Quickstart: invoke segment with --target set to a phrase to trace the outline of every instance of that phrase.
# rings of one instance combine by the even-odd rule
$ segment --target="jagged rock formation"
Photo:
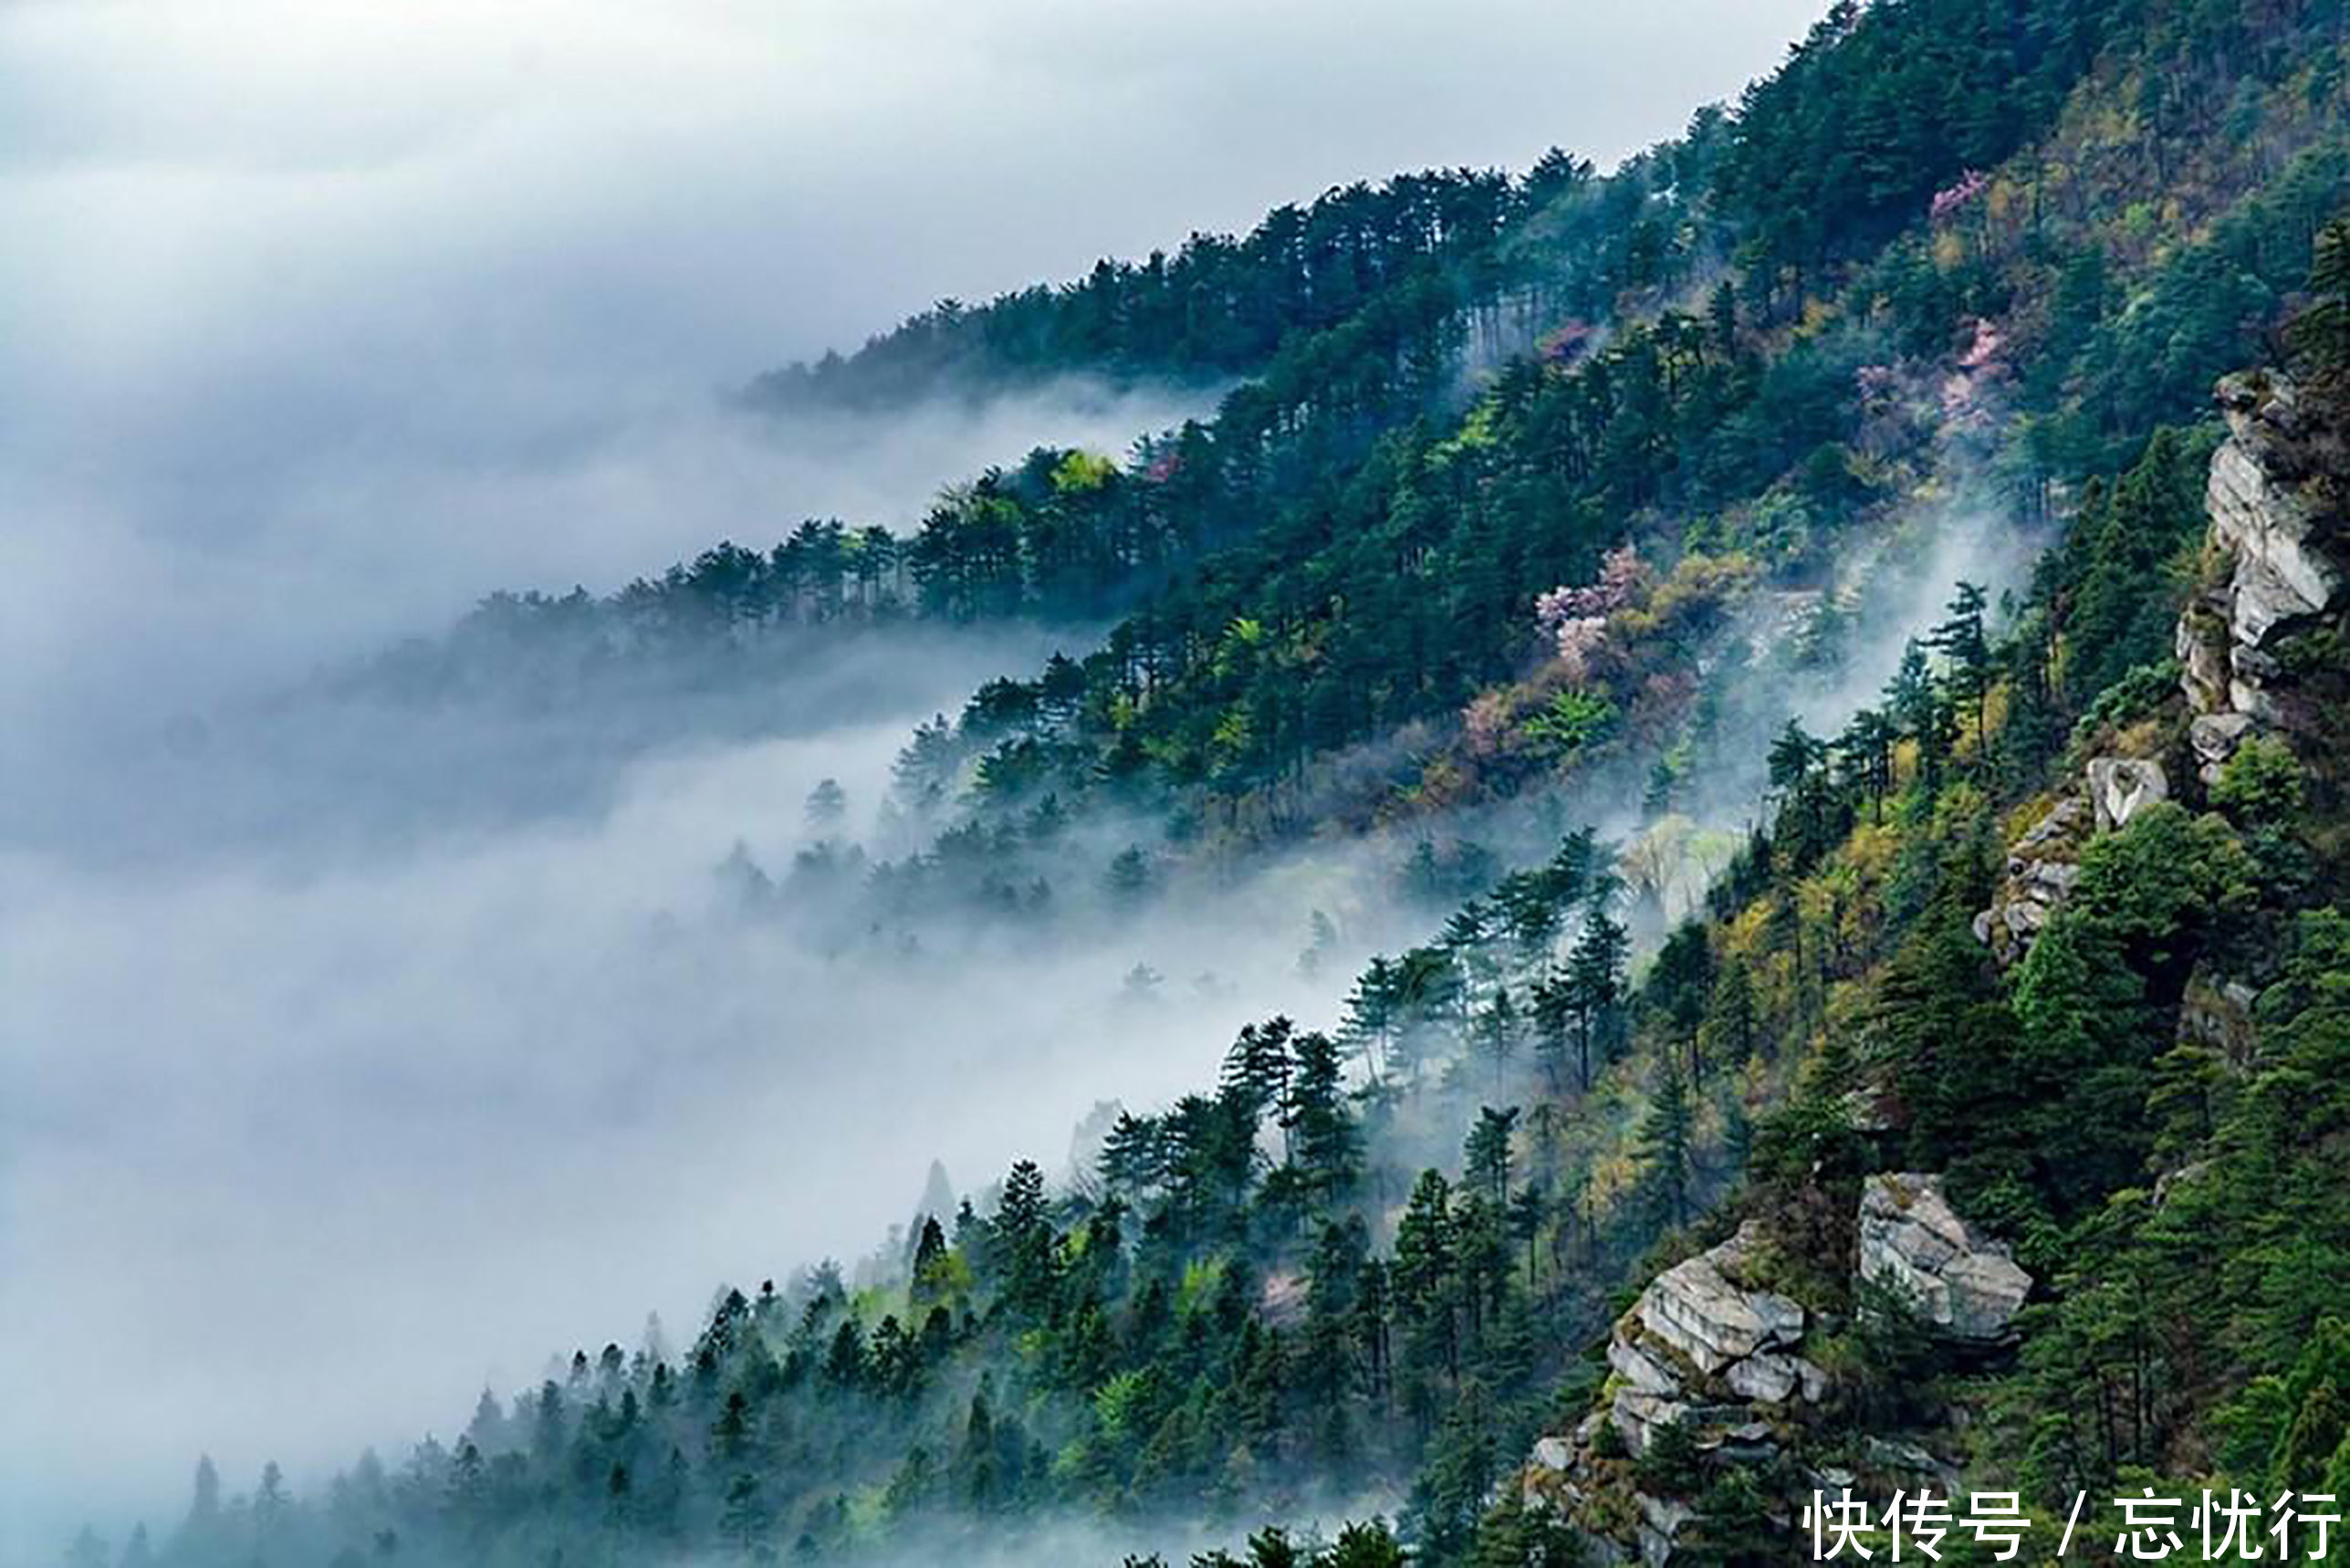
[[[2098,831],[2113,831],[2125,826],[2143,807],[2169,797],[2168,780],[2160,765],[2151,760],[2115,757],[2099,757],[2089,761],[2085,771],[2086,784],[2094,810]]]
[[[2176,638],[2182,688],[2192,714],[2188,738],[2207,785],[2247,737],[2263,727],[2303,733],[2315,729],[2320,716],[2296,693],[2278,655],[2279,646],[2312,620],[2338,607],[2345,585],[2344,455],[2324,423],[2310,416],[2294,384],[2273,371],[2224,377],[2216,394],[2230,434],[2213,456],[2207,493],[2213,546],[2226,557],[2226,577],[2206,591],[2179,620]]]
[[[1991,906],[1976,915],[1972,927],[1977,940],[1990,946],[2003,964],[2019,960],[2078,879],[2078,853],[2093,825],[2092,808],[2084,798],[2068,793],[2008,849],[2003,880]]]
[[[2079,853],[2092,833],[2122,829],[2142,808],[2170,797],[2169,779],[2157,760],[2102,755],[2088,761],[2079,790],[2062,795],[2051,809],[2009,848],[2002,880],[1990,906],[1974,916],[1973,934],[2003,966],[2019,961],[2071,890],[2079,874]]]
[[[1744,1289],[1737,1282],[1759,1243],[1759,1233],[1750,1223],[1722,1245],[1675,1266],[1658,1278],[1641,1297],[1634,1314],[1648,1334],[1680,1353],[1701,1372],[1710,1374],[1769,1346],[1791,1343],[1802,1336],[1804,1309],[1782,1294]]]
[[[1535,1447],[1523,1481],[1528,1504],[1558,1509],[1573,1520],[1593,1563],[1666,1563],[1694,1512],[1685,1502],[1641,1490],[1617,1462],[1602,1457],[1602,1427],[1634,1457],[1648,1452],[1663,1428],[1680,1423],[1701,1451],[1718,1462],[1758,1463],[1780,1450],[1792,1412],[1825,1399],[1830,1388],[1826,1374],[1799,1352],[1812,1317],[1800,1303],[1753,1281],[1764,1245],[1760,1228],[1749,1221],[1728,1240],[1659,1274],[1614,1328],[1607,1353],[1611,1372],[1609,1402],[1567,1437],[1545,1437]]]
[[[2293,384],[2279,373],[2261,372],[2226,377],[2216,392],[2230,429],[2230,438],[2214,455],[2207,495],[2214,538],[2234,557],[2227,600],[2230,629],[2240,646],[2259,647],[2277,625],[2324,611],[2343,586],[2343,574],[2327,551],[2328,538],[2338,517],[2339,502],[2313,444],[2314,429]]]
[[[2068,894],[2079,874],[2078,858],[2091,834],[2121,829],[2148,804],[2170,798],[2170,780],[2159,762],[2149,758],[2104,755],[2088,760],[2078,790],[2063,794],[2046,813],[2009,847],[2002,880],[1990,906],[1974,916],[1975,939],[1990,947],[2001,966],[2018,962]]]
[[[1864,1185],[1859,1214],[1858,1276],[1891,1287],[1911,1301],[1929,1326],[1940,1336],[1961,1344],[1990,1345],[2004,1342],[2031,1287],[2031,1276],[2014,1262],[2009,1248],[1982,1235],[1950,1207],[1939,1175],[1889,1173],[1869,1176]]]
[[[2230,434],[2213,455],[2206,493],[2212,548],[2224,558],[2224,572],[2189,604],[2177,623],[2174,644],[2190,717],[2186,737],[2201,783],[2209,787],[2247,737],[2266,728],[2293,735],[2316,728],[2321,700],[2296,690],[2279,647],[2316,618],[2339,610],[2350,578],[2350,542],[2344,536],[2345,457],[2324,422],[2310,416],[2292,382],[2273,371],[2225,377],[2215,392]],[[2157,760],[2101,756],[2089,761],[2079,793],[2069,793],[2010,848],[2004,878],[1991,905],[1975,917],[1974,933],[2002,965],[2018,961],[2072,888],[2080,848],[2090,832],[2122,828],[2143,806],[2170,796],[2171,782]]]
[[[1834,1391],[1830,1375],[1806,1354],[1806,1336],[1830,1327],[1802,1303],[1765,1285],[1769,1243],[1761,1226],[1749,1219],[1728,1240],[1661,1273],[1614,1326],[1606,1354],[1611,1370],[1604,1403],[1567,1435],[1545,1436],[1535,1444],[1520,1479],[1524,1502],[1564,1516],[1593,1563],[1663,1568],[1674,1560],[1696,1515],[1687,1499],[1654,1495],[1637,1464],[1666,1426],[1679,1423],[1708,1467],[1760,1464],[1788,1450],[1801,1458],[1805,1429],[1828,1409]],[[1918,1301],[1928,1322],[1952,1342],[1987,1347],[2001,1343],[2032,1281],[2000,1245],[1983,1236],[1950,1207],[1938,1175],[1907,1173],[1870,1177],[1859,1200],[1856,1273],[1890,1280]],[[1869,1434],[1859,1448],[1860,1468],[1889,1488],[1928,1481],[1951,1490],[1957,1468],[1906,1435]],[[1854,1470],[1807,1471],[1827,1491],[1854,1483]]]

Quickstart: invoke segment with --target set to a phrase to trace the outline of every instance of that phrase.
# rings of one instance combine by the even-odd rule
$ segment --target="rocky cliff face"
[[[1977,1229],[1952,1208],[1938,1175],[1891,1173],[1870,1176],[1864,1185],[1859,1212],[1858,1273],[1894,1291],[1911,1302],[1932,1331],[1951,1341],[1970,1345],[1995,1345],[2006,1341],[2032,1285],[2031,1276],[2014,1261],[2009,1249]]]
[[[2160,761],[2150,758],[2101,756],[2090,759],[2080,779],[2008,849],[2003,876],[1990,906],[1974,916],[1975,939],[1988,946],[2002,967],[2020,960],[2071,890],[2079,873],[2079,853],[2093,834],[2124,827],[2142,808],[2170,797],[2170,780]]]
[[[2207,784],[2248,736],[2266,728],[2304,736],[2319,730],[2324,695],[2304,690],[2293,680],[2288,644],[2340,611],[2350,573],[2350,538],[2345,538],[2345,457],[2334,423],[2313,418],[2292,382],[2268,372],[2226,377],[2216,394],[2230,433],[2214,455],[2206,496],[2219,570],[2178,624],[2177,643],[2182,686],[2191,715],[2188,736]]]
[[[2345,695],[2313,687],[2296,676],[2295,642],[2324,632],[2350,604],[2350,528],[2345,528],[2350,470],[2335,423],[2313,417],[2293,383],[2273,371],[2226,377],[2215,392],[2230,434],[2214,454],[2205,497],[2210,528],[2205,583],[2176,623],[2175,647],[2188,713],[2185,737],[2199,784],[2208,789],[2248,737],[2270,731],[2290,740],[2315,735],[2328,708]],[[2171,796],[2172,780],[2156,758],[2105,756],[2090,759],[2081,779],[2010,848],[2002,881],[1990,906],[1976,916],[1975,934],[2003,965],[2020,959],[2073,885],[2080,850],[2093,833],[2120,827],[2147,803]]]
[[[1661,1273],[1613,1328],[1605,1403],[1571,1434],[1546,1437],[1536,1444],[1522,1483],[1528,1506],[1558,1511],[1570,1521],[1593,1562],[1662,1567],[1674,1560],[1696,1515],[1686,1500],[1650,1490],[1637,1463],[1674,1435],[1707,1467],[1767,1464],[1797,1444],[1804,1427],[1833,1407],[1837,1393],[1830,1375],[1807,1354],[1812,1338],[1833,1326],[1767,1283],[1769,1244],[1760,1225],[1749,1219],[1728,1240]],[[1869,1177],[1859,1199],[1856,1273],[1900,1293],[1929,1333],[1955,1344],[1983,1346],[2003,1343],[2032,1285],[2029,1274],[1949,1206],[1938,1175],[1905,1173]],[[1948,1489],[1954,1469],[1915,1443],[1879,1439],[1865,1447],[1871,1467],[1915,1483],[1921,1475]],[[1825,1490],[1852,1484],[1854,1475],[1839,1469],[1809,1478]]]
[[[2000,888],[1974,929],[2001,964],[2017,961],[2072,891],[2084,847],[2177,790],[2196,806],[2249,737],[2272,733],[2306,754],[2323,747],[2326,718],[2350,698],[2305,673],[2340,661],[2309,657],[2313,640],[2350,636],[2350,466],[2333,423],[2311,418],[2292,383],[2272,373],[2228,378],[2217,393],[2230,433],[2213,458],[2206,499],[2211,524],[2203,587],[2178,620],[2176,645],[2186,713],[2142,754],[2094,756],[2010,848]],[[1696,1512],[1645,1464],[1668,1442],[1701,1468],[1786,1465],[1805,1454],[1807,1427],[1853,1418],[1820,1343],[1842,1326],[1773,1286],[1768,1234],[1750,1219],[1730,1239],[1658,1275],[1612,1330],[1603,1400],[1572,1432],[1541,1438],[1523,1474],[1525,1504],[1564,1516],[1595,1563],[1666,1565],[1683,1553]],[[2006,1347],[2034,1282],[2007,1249],[1953,1208],[1938,1175],[1884,1172],[1864,1181],[1855,1215],[1853,1278],[1893,1289],[1947,1347],[1977,1354]],[[1793,1469],[1793,1483],[1830,1490],[1859,1482],[1877,1495],[1924,1481],[1952,1490],[1962,1478],[1914,1436],[1875,1434],[1845,1447],[1835,1468]],[[2246,1051],[2253,992],[2238,981],[2199,974],[2189,985],[2179,1028],[2233,1056]],[[2177,779],[2163,765],[2185,756],[2194,768]]]

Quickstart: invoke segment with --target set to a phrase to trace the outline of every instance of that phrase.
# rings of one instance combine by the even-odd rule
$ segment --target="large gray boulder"
[[[1733,1393],[1749,1401],[1766,1404],[1784,1404],[1799,1395],[1805,1402],[1815,1402],[1824,1396],[1828,1377],[1821,1368],[1800,1355],[1782,1353],[1760,1352],[1729,1366],[1724,1379]]]
[[[2086,771],[2088,789],[2095,810],[2096,822],[2100,831],[2123,828],[2144,807],[2169,797],[2168,781],[2160,765],[2153,760],[2102,756],[2088,762]]]
[[[2079,875],[2078,855],[2095,824],[2095,810],[2083,795],[2067,793],[2008,848],[2004,876],[1991,905],[1974,917],[1974,935],[2003,965],[2019,961],[2067,895]]]
[[[2230,631],[2237,643],[2257,648],[2274,626],[2324,611],[2343,586],[2342,572],[2322,546],[2334,519],[2324,487],[2306,483],[2308,464],[2299,444],[2307,425],[2294,388],[2282,377],[2251,375],[2225,378],[2217,395],[2231,434],[2214,455],[2206,491],[2213,538],[2233,555],[2233,570],[2229,589]]]
[[[1635,1455],[1645,1454],[1661,1428],[1697,1422],[1696,1407],[1682,1400],[1626,1387],[1617,1390],[1610,1407],[1610,1419],[1627,1448]]]
[[[2207,786],[2217,781],[2226,763],[2255,727],[2255,721],[2250,714],[2233,712],[2200,713],[2189,722],[2188,740],[2199,764],[2199,776]]]
[[[1891,1173],[1872,1176],[1864,1182],[1860,1204],[1858,1271],[1863,1279],[1886,1284],[1909,1300],[1937,1335],[1955,1342],[1986,1346],[2004,1341],[2032,1285],[2031,1276],[2014,1261],[2007,1247],[1980,1233],[1952,1208],[1938,1174]]]
[[[1684,1390],[1680,1380],[1667,1365],[1635,1343],[1634,1338],[1620,1333],[1611,1338],[1606,1354],[1611,1368],[1624,1378],[1628,1385],[1643,1393],[1677,1398]]]
[[[1796,1343],[1802,1336],[1806,1318],[1802,1305],[1776,1292],[1746,1289],[1735,1278],[1759,1244],[1759,1230],[1750,1220],[1728,1242],[1681,1263],[1656,1278],[1641,1297],[1635,1314],[1643,1329],[1680,1354],[1708,1375],[1760,1350]]]

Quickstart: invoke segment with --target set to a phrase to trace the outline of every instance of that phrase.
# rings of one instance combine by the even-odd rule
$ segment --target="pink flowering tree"
[[[1536,622],[1551,640],[1569,682],[1580,685],[1590,678],[1592,661],[1605,646],[1607,615],[1630,603],[1648,578],[1647,569],[1629,541],[1604,556],[1598,579],[1587,586],[1563,586],[1539,596],[1535,605]]]
[[[1483,693],[1471,701],[1463,713],[1465,746],[1472,757],[1489,758],[1500,752],[1513,719],[1511,698],[1504,689],[1494,689]]]
[[[2000,357],[2006,346],[2005,337],[1990,319],[1979,318],[1974,321],[1969,343],[1958,361],[1961,368],[1971,372],[1998,369]]]
[[[1566,618],[1552,627],[1557,662],[1568,683],[1577,685],[1587,684],[1593,677],[1593,662],[1606,646],[1606,619],[1602,615]]]
[[[1962,422],[1979,413],[1986,387],[2005,373],[2007,340],[1995,325],[1986,319],[1975,319],[1969,344],[1957,358],[1955,370],[1942,381],[1940,402],[1945,419]]]
[[[1980,171],[1970,169],[1965,172],[1955,183],[1933,193],[1929,205],[1929,220],[1937,224],[1942,223],[1978,199],[1989,186],[1989,177]]]

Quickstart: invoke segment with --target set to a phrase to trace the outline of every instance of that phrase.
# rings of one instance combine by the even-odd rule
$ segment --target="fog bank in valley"
[[[33,1090],[9,1109],[7,1386],[38,1423],[11,1431],[8,1470],[37,1495],[175,1503],[185,1462],[209,1448],[234,1479],[276,1454],[312,1481],[320,1462],[461,1421],[482,1381],[507,1394],[536,1380],[547,1352],[632,1337],[648,1308],[688,1333],[715,1283],[779,1276],[828,1252],[852,1260],[910,1215],[933,1156],[976,1191],[1019,1151],[1059,1163],[1076,1123],[1106,1093],[1149,1103],[1199,1082],[1244,1019],[1279,1005],[1311,1006],[1293,971],[1308,903],[1331,901],[1326,888],[1267,888],[1142,916],[1134,925],[1046,949],[977,931],[908,952],[828,956],[736,912],[717,867],[739,836],[769,864],[806,840],[800,801],[826,776],[869,809],[914,710],[805,736],[675,753],[632,768],[609,810],[323,860],[101,875],[16,857],[0,924],[0,991],[10,997],[13,1081]],[[1169,977],[1156,1004],[1126,997],[1124,973],[1144,960]],[[971,677],[941,664],[942,689]]]
[[[545,1354],[631,1336],[652,1308],[684,1334],[714,1287],[866,1249],[910,1209],[933,1155],[974,1189],[1019,1151],[1057,1157],[1097,1098],[1157,1099],[1197,1082],[1242,1018],[1323,999],[1294,973],[1305,908],[1346,906],[1345,869],[1300,867],[1042,952],[971,932],[890,962],[815,949],[736,911],[715,868],[741,839],[766,865],[789,863],[817,779],[840,779],[861,826],[910,727],[994,674],[1031,672],[1051,636],[865,638],[788,661],[685,723],[638,705],[517,716],[320,702],[319,679],[407,636],[432,636],[494,588],[611,589],[726,537],[764,548],[809,515],[909,527],[935,486],[1049,442],[1117,450],[1193,404],[1068,384],[990,404],[904,408],[869,423],[773,427],[726,412],[719,392],[784,360],[847,346],[943,294],[976,298],[1405,166],[1528,162],[1551,141],[1613,158],[1764,68],[1819,6],[1674,0],[1641,10],[1478,0],[1466,12],[1210,3],[1127,17],[1060,0],[987,6],[437,0],[392,10],[350,0],[30,0],[0,7],[0,1563],[52,1563],[78,1521],[171,1527],[200,1450],[240,1490],[272,1456],[307,1490],[360,1448],[454,1428],[485,1380],[505,1393],[538,1377]],[[1138,959],[1168,976],[1155,1008],[1122,994]]]

